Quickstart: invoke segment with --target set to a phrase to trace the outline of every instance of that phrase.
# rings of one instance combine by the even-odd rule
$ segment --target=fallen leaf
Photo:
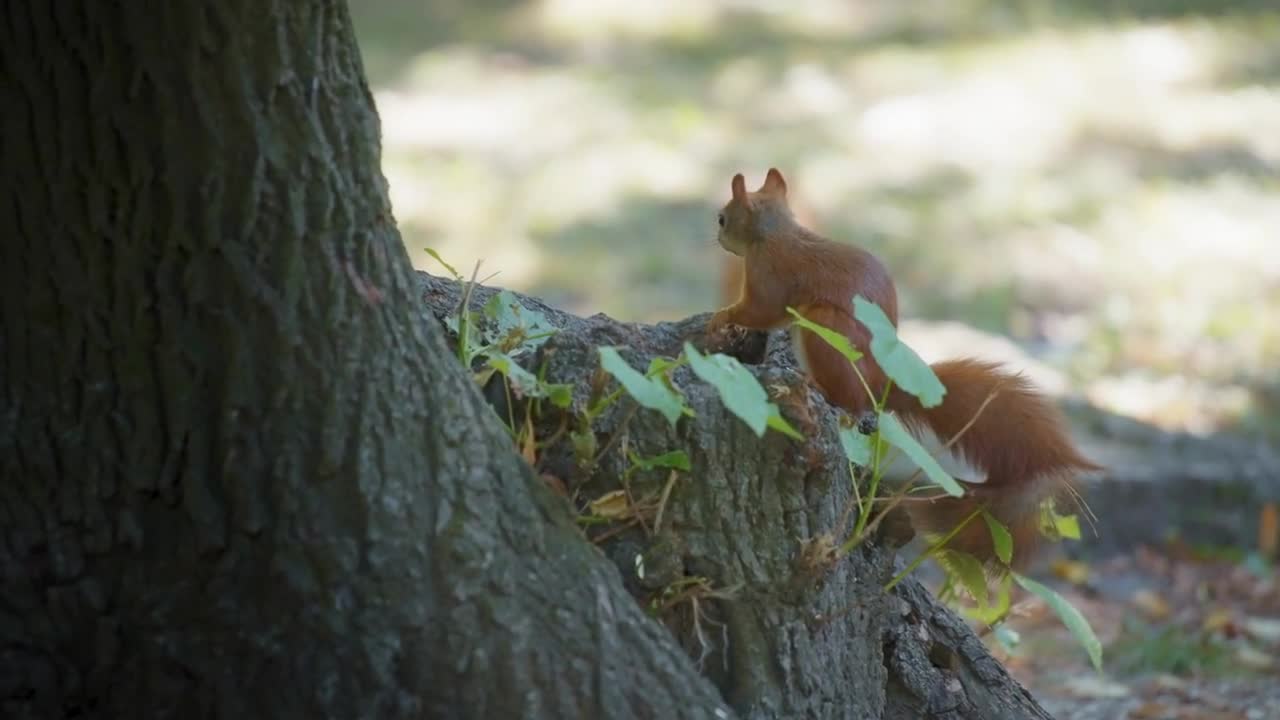
[[[1052,564],[1052,571],[1057,577],[1074,585],[1082,585],[1088,581],[1090,574],[1090,569],[1088,565],[1079,561],[1059,560]]]
[[[616,519],[624,518],[631,515],[631,509],[628,503],[625,491],[621,490],[617,490],[606,493],[589,503],[592,514],[603,518]]]
[[[1151,620],[1159,620],[1167,618],[1171,611],[1169,605],[1162,597],[1147,589],[1143,589],[1134,593],[1130,600],[1132,604]]]
[[[1216,608],[1206,615],[1202,623],[1202,627],[1206,632],[1219,633],[1230,635],[1234,634],[1236,627],[1235,615],[1232,610],[1225,608]]]

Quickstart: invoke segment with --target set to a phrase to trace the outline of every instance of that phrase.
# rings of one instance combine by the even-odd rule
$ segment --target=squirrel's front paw
[[[705,335],[714,335],[723,331],[730,324],[728,312],[722,310],[715,313],[706,324]]]

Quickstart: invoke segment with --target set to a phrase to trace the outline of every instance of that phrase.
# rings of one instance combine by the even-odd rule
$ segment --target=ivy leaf
[[[562,409],[567,408],[572,404],[572,385],[568,384],[545,384],[540,382],[540,384],[545,391],[547,397],[553,405]]]
[[[687,341],[684,348],[692,370],[701,379],[716,388],[723,403],[729,410],[745,422],[757,436],[762,436],[769,427],[797,439],[802,437],[781,416],[776,405],[769,402],[767,393],[754,376],[734,358],[721,354],[703,355]]]
[[[1004,565],[1009,565],[1012,559],[1013,547],[1013,539],[1008,529],[998,520],[987,512],[983,510],[982,515],[988,526],[993,542],[993,547],[998,558]]]
[[[477,341],[475,330],[478,314],[472,311],[466,311],[466,315],[459,314],[446,317],[444,325],[459,341],[460,345],[465,339],[466,347],[461,349],[463,353],[463,364],[469,368],[476,356],[484,353],[488,348]]]
[[[856,296],[853,301],[855,318],[866,326],[872,335],[870,350],[883,371],[902,389],[918,397],[924,407],[933,407],[941,403],[946,390],[931,368],[909,347],[898,338],[896,329],[880,307],[860,296]]]
[[[967,590],[974,599],[977,605],[977,613],[985,615],[988,611],[988,596],[987,579],[982,563],[971,554],[945,548],[935,552],[935,558],[939,564]]]
[[[1043,600],[1052,608],[1088,655],[1093,666],[1098,672],[1102,672],[1102,650],[1100,642],[1086,619],[1074,606],[1054,590],[1027,577],[1015,573],[1014,578],[1019,585]]]
[[[512,390],[520,396],[535,396],[537,391],[538,383],[536,376],[523,368],[509,356],[497,352],[493,352],[488,355],[488,365],[504,375],[511,384]]]
[[[570,433],[570,438],[577,464],[581,467],[589,470],[597,452],[598,446],[594,432],[587,428],[583,430],[576,430]]]
[[[1011,607],[1011,599],[1012,577],[1010,573],[1003,573],[998,585],[994,601],[990,606],[984,609],[967,609],[962,612],[967,616],[988,625],[998,623],[1006,617]]]
[[[926,475],[933,482],[941,487],[950,495],[957,497],[964,495],[963,488],[947,473],[929,453],[905,428],[892,413],[881,413],[879,423],[879,432],[885,440],[902,450]]]
[[[630,456],[631,462],[638,470],[650,470],[661,467],[689,471],[691,466],[687,454],[682,450],[676,450],[647,458],[642,458],[634,454]]]
[[[602,368],[616,379],[623,387],[641,406],[659,411],[674,426],[681,415],[686,409],[683,399],[665,383],[660,379],[647,377],[633,368],[620,356],[614,347],[598,347]]]
[[[682,363],[680,360],[658,356],[651,359],[646,375],[652,377],[658,374],[663,373],[673,368],[679,367]]]
[[[872,446],[870,437],[859,432],[856,427],[843,427],[839,428],[839,439],[847,459],[856,465],[863,467],[869,466],[872,461]]]
[[[776,406],[771,406],[771,413],[767,422],[767,426],[795,440],[804,440],[803,436],[781,416],[780,412]]]
[[[839,352],[851,363],[856,363],[864,354],[854,347],[846,336],[840,333],[813,322],[805,318],[793,308],[788,307],[787,311],[795,318],[794,324],[813,332]]]
[[[504,351],[512,355],[518,355],[541,346],[557,329],[548,321],[543,313],[525,307],[511,291],[503,290],[491,297],[485,304],[483,310],[484,314],[490,321],[487,326],[485,336],[488,343],[501,346]]]

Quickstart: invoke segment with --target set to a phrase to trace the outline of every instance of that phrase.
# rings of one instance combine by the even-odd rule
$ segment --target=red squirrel
[[[1062,416],[1025,378],[978,359],[957,359],[930,366],[947,390],[942,404],[925,409],[915,396],[893,387],[886,404],[918,439],[948,442],[966,426],[994,391],[994,397],[951,447],[951,452],[977,475],[964,484],[965,496],[905,502],[914,529],[932,534],[947,534],[981,506],[1008,528],[1014,539],[1014,566],[1024,566],[1038,544],[1042,500],[1073,496],[1078,474],[1103,469],[1083,456],[1073,445]],[[877,397],[883,396],[887,378],[869,351],[870,331],[853,317],[853,297],[858,294],[880,306],[896,327],[898,314],[896,288],[885,266],[869,252],[851,245],[833,242],[805,228],[796,220],[788,204],[786,183],[780,171],[771,167],[760,190],[748,193],[741,173],[731,179],[732,196],[718,216],[720,246],[743,259],[739,300],[714,314],[706,328],[710,335],[731,324],[761,331],[790,325],[789,306],[808,319],[844,334],[863,354],[856,367]],[[796,326],[791,329],[797,358],[810,378],[827,399],[856,418],[873,408],[868,393],[847,360],[815,334]],[[992,563],[996,556],[987,523],[975,517],[947,545]]]

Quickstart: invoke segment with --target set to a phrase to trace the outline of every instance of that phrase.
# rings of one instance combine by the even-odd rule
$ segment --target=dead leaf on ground
[[[1052,568],[1053,573],[1058,577],[1074,585],[1082,585],[1087,582],[1090,576],[1090,568],[1088,564],[1078,561],[1064,560],[1060,560],[1053,563]]]
[[[1162,597],[1147,589],[1135,591],[1130,602],[1149,619],[1160,620],[1167,618],[1171,611],[1169,605]]]

